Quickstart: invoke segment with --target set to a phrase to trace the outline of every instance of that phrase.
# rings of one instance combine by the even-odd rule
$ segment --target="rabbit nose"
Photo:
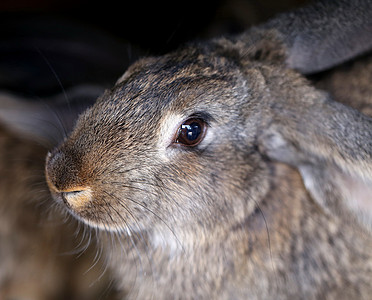
[[[73,155],[68,155],[63,151],[58,150],[53,153],[49,153],[46,160],[45,177],[49,188],[55,200],[64,202],[68,206],[73,209],[78,209],[83,207],[92,200],[93,191],[88,184],[86,178],[83,177],[78,164],[72,159]]]
[[[89,187],[86,187],[82,188],[76,188],[72,190],[64,191],[60,191],[60,194],[64,202],[71,207],[75,209],[77,209],[84,206],[92,200],[92,191]]]

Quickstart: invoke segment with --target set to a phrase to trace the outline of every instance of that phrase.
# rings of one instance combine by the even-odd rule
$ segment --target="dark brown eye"
[[[174,143],[177,144],[185,146],[192,147],[197,146],[203,139],[205,135],[207,126],[205,122],[201,119],[195,118],[191,118],[187,120],[186,120],[178,129]]]

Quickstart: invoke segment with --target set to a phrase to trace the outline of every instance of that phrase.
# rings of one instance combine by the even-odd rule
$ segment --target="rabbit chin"
[[[170,228],[166,226],[163,229],[160,225],[161,228],[152,228],[152,230],[146,230],[149,241],[154,249],[161,249],[166,252],[171,256],[177,255],[180,251],[184,250],[185,243],[185,238],[181,243],[180,237]],[[98,222],[81,216],[76,212],[68,208],[68,212],[79,221],[86,225],[90,228],[96,230],[119,236],[127,237],[132,239],[132,236],[136,236],[139,232],[128,226],[119,226],[114,224],[110,224],[102,222]],[[188,242],[191,242],[187,238]]]
[[[91,219],[86,217],[81,216],[79,213],[71,209],[68,209],[68,212],[75,218],[79,221],[91,228],[97,230],[106,232],[110,233],[121,234],[125,234],[129,236],[133,235],[134,231],[129,228],[131,227],[125,226],[119,226],[115,224],[110,224],[109,222],[94,220]]]

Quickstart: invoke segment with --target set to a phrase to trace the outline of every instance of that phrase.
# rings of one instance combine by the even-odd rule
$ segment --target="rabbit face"
[[[46,169],[48,182],[55,199],[64,202],[74,215],[93,226],[110,230],[127,232],[147,230],[156,227],[172,226],[181,228],[198,224],[208,227],[232,218],[237,219],[245,217],[247,212],[255,208],[254,200],[263,196],[268,188],[266,164],[256,150],[257,127],[264,121],[259,118],[253,96],[257,97],[257,82],[249,83],[234,63],[222,56],[206,60],[202,54],[191,52],[191,57],[186,57],[178,64],[174,64],[175,57],[171,55],[156,60],[150,59],[143,60],[134,65],[111,91],[107,91],[95,105],[82,115],[70,137],[57,149],[48,155]],[[229,70],[221,73],[221,68]]]

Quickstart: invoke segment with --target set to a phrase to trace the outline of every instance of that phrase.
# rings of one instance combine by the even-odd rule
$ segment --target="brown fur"
[[[78,244],[82,238],[81,233],[76,235],[76,225],[71,218],[69,224],[65,224],[63,217],[58,211],[52,209],[48,200],[49,194],[43,179],[43,163],[46,153],[46,149],[28,140],[18,138],[1,127],[0,132],[0,252],[0,298],[5,300],[16,299],[48,300],[53,299],[96,299],[100,294],[103,298],[108,295],[107,288],[109,281],[106,274],[94,285],[90,286],[94,281],[98,280],[104,269],[100,262],[88,272],[93,265],[96,251],[92,244],[81,257],[71,253],[83,246],[86,241],[80,246]]]
[[[372,59],[370,55],[367,55],[351,62],[342,65],[335,69],[316,76],[315,83],[317,87],[327,90],[332,96],[336,100],[347,105],[351,106],[369,116],[372,116],[372,95],[371,91],[372,71]]]
[[[68,139],[47,156],[46,177],[54,198],[69,209],[72,214],[92,227],[102,229],[102,242],[107,252],[109,264],[115,273],[118,286],[132,299],[369,299],[372,291],[372,239],[369,220],[365,223],[363,212],[353,206],[354,197],[345,192],[345,182],[361,181],[361,189],[369,190],[368,182],[372,179],[372,120],[359,112],[332,100],[327,93],[315,88],[307,79],[287,66],[288,42],[281,40],[281,34],[271,29],[253,29],[238,37],[218,39],[199,44],[193,44],[165,56],[140,60],[131,67],[111,90],[107,91],[95,104],[82,115]],[[207,135],[200,145],[192,149],[172,146],[172,141],[180,124],[189,117],[197,115],[208,123]]]

